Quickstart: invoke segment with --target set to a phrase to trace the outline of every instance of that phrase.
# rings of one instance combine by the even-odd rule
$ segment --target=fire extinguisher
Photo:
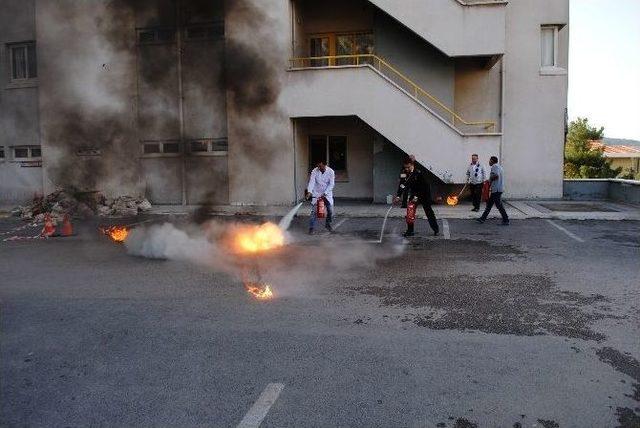
[[[412,197],[412,199],[408,201],[407,206],[406,217],[406,221],[408,225],[412,225],[415,223],[417,206],[415,201]]]
[[[485,181],[483,184],[482,193],[482,201],[485,202],[489,200],[490,194],[490,183],[489,181]]]
[[[325,218],[326,216],[326,210],[325,201],[323,197],[319,197],[317,201],[316,208],[316,214],[317,218]]]

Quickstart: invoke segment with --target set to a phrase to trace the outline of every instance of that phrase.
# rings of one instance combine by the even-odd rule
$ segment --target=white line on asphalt
[[[443,238],[448,240],[451,236],[450,235],[450,231],[449,224],[447,219],[442,219]]]
[[[547,219],[546,221],[550,224],[570,237],[575,240],[584,244],[585,240],[574,234],[565,228],[551,220]]]
[[[269,383],[266,387],[252,407],[249,410],[237,427],[240,428],[258,428],[283,389],[285,384],[275,383]]]
[[[333,227],[333,230],[335,230],[337,229],[342,225],[349,219],[347,218],[345,218],[341,220]]]

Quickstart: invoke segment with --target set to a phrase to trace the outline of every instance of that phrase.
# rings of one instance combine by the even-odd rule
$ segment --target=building
[[[623,173],[624,172],[632,171],[637,174],[640,170],[640,141],[628,140],[603,139],[602,141],[596,141],[592,142],[592,147],[604,150],[603,151],[603,156],[609,160],[613,169],[622,168]]]
[[[477,152],[485,163],[490,155],[498,155],[505,169],[508,198],[558,198],[562,196],[563,144],[566,125],[569,0],[476,1],[472,0],[187,0],[108,0],[96,1],[0,0],[0,41],[2,45],[0,83],[0,203],[14,203],[59,186],[117,194],[145,194],[156,204],[291,204],[302,195],[309,170],[317,159],[326,159],[337,172],[336,197],[382,202],[394,190],[401,160],[409,152],[430,172],[434,188],[463,182],[469,155]]]

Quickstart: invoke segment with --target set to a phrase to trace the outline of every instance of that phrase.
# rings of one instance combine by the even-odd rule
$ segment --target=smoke
[[[374,267],[379,261],[399,256],[403,250],[402,246],[374,244],[355,239],[347,239],[336,236],[326,239],[317,238],[312,241],[302,235],[286,233],[286,246],[255,255],[240,255],[232,251],[228,241],[236,232],[247,225],[242,223],[224,222],[212,220],[198,226],[191,224],[178,227],[170,223],[137,228],[131,231],[125,242],[128,253],[135,256],[157,259],[166,259],[187,262],[203,266],[215,272],[222,272],[232,275],[239,281],[249,280],[271,284],[278,295],[294,295],[307,292],[310,288],[333,285],[337,279],[353,270]]]

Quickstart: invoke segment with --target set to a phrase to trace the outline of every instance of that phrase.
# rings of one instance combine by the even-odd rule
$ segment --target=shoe
[[[402,236],[406,238],[411,237],[412,237],[416,234],[413,232],[411,232],[407,231],[403,233]]]
[[[508,221],[504,222],[504,221],[499,224],[502,226],[506,226],[510,225],[510,222]]]
[[[479,212],[479,208],[474,208],[470,211],[475,212]]]
[[[477,221],[477,222],[481,224],[485,223],[485,220],[481,218],[479,218],[475,220]]]
[[[433,236],[439,236],[439,231],[434,231],[433,234]]]
[[[333,233],[333,229],[331,225],[326,225],[325,228],[331,233]]]
[[[314,229],[312,228],[311,227],[308,231],[308,235],[313,235],[314,233]]]

